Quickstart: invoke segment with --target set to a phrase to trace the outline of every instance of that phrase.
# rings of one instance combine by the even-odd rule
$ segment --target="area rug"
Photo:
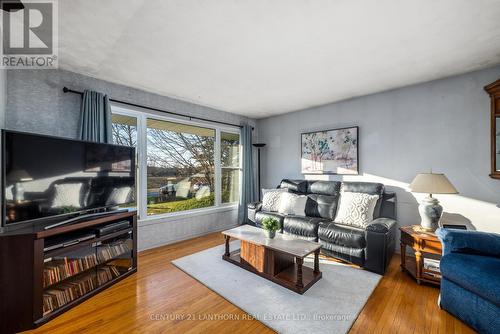
[[[347,333],[380,280],[382,276],[360,269],[354,268],[334,262],[324,260],[320,262],[320,269],[323,274],[320,280],[302,295],[298,294],[221,259],[225,247],[221,245],[172,261],[174,265],[249,314],[247,319],[230,319],[239,320],[246,320],[253,317],[279,333]],[[313,267],[313,257],[305,259],[304,264]],[[231,250],[239,248],[239,242],[235,241],[231,243]]]

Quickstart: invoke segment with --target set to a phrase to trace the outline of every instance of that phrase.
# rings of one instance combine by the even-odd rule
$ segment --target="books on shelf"
[[[58,257],[53,257],[44,265],[43,278],[44,288],[62,281],[77,274],[81,273],[96,266],[128,252],[131,250],[127,242],[128,241],[120,241],[116,243],[108,245],[102,245],[91,251],[81,255],[77,255]]]
[[[44,287],[46,287],[61,281],[67,278],[82,272],[96,266],[98,264],[96,254],[93,252],[75,258],[69,257],[56,257],[52,258],[49,262],[45,264],[43,272]]]
[[[127,242],[125,241],[121,241],[113,244],[110,244],[102,245],[97,248],[97,257],[100,263],[105,262],[116,257],[126,253],[129,253],[131,250]]]
[[[426,274],[432,276],[437,277],[441,277],[440,272],[440,260],[433,259],[429,258],[424,258],[423,261],[423,266],[425,270],[431,271],[433,272],[426,272]]]
[[[119,276],[120,273],[117,267],[112,265],[105,265],[101,267],[98,267],[96,275],[95,272],[80,276],[75,279],[65,281],[55,286],[45,290],[43,294],[43,314],[45,315],[61,307],[78,298],[83,296],[93,290]]]

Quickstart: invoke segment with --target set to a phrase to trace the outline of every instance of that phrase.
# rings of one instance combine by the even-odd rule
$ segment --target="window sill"
[[[177,212],[171,213],[161,214],[149,216],[143,219],[139,219],[138,223],[138,227],[162,223],[179,220],[186,217],[192,217],[205,215],[215,213],[230,211],[238,209],[238,203],[229,203],[227,204],[222,204],[217,207],[213,207],[198,209]]]

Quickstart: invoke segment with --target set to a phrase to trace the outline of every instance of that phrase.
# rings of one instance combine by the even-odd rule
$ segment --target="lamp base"
[[[13,197],[15,202],[17,203],[21,203],[24,199],[24,188],[21,182],[17,182],[12,189]]]
[[[419,211],[421,218],[421,224],[422,228],[428,231],[435,231],[439,226],[439,221],[441,217],[443,210],[442,206],[440,205],[438,200],[434,198],[430,197],[425,197],[422,201],[419,206]]]

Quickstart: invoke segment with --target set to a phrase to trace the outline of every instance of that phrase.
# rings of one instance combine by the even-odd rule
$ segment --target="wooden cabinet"
[[[485,91],[490,95],[491,105],[491,149],[491,172],[490,176],[496,179],[500,179],[500,79],[484,87]]]
[[[43,324],[133,273],[137,271],[137,217],[135,211],[111,213],[97,218],[80,221],[46,230],[41,227],[31,227],[0,234],[0,333],[11,333],[31,329]],[[103,226],[109,230],[103,232]]]
[[[424,263],[425,259],[430,259],[436,261],[440,260],[442,252],[442,247],[441,243],[435,234],[424,230],[418,225],[413,225],[411,226],[405,226],[400,228],[401,236],[401,268],[415,278],[419,284],[423,282],[434,284],[440,284],[441,277],[440,272],[430,269],[424,267]],[[408,246],[414,251],[414,257],[408,256],[406,252]]]

